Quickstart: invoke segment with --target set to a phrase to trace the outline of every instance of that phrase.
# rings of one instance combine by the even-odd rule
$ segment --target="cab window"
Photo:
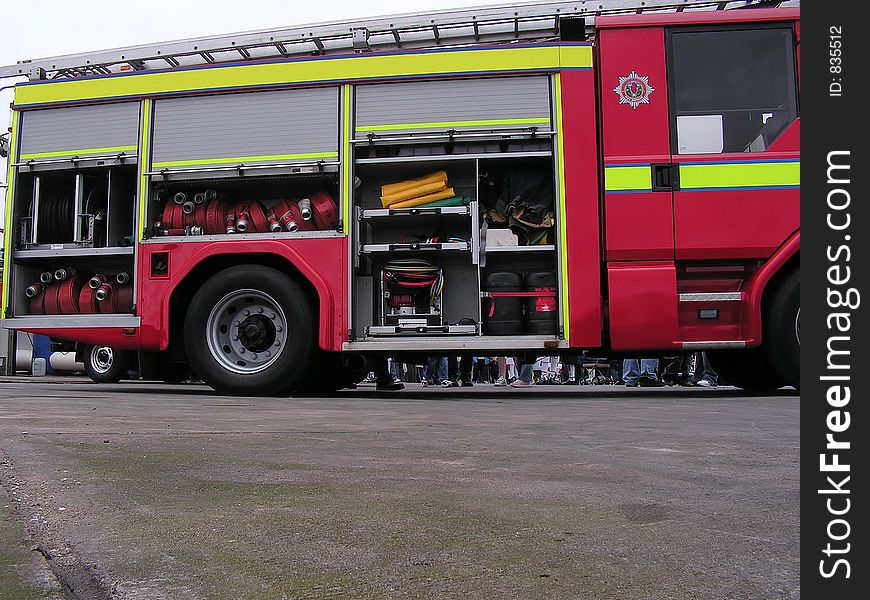
[[[675,29],[668,32],[668,45],[672,116],[672,128],[676,154],[693,154],[765,151],[798,115],[793,34],[791,28],[778,26],[757,29],[697,30]]]

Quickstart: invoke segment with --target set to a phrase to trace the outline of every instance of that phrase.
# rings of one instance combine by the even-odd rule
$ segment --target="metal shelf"
[[[552,151],[526,151],[508,152],[477,153],[442,155],[418,156],[386,157],[374,158],[359,158],[354,162],[359,165],[372,164],[415,163],[437,162],[448,161],[482,159],[511,158],[552,157]]]
[[[348,351],[382,350],[387,349],[394,351],[417,351],[422,347],[432,350],[493,351],[502,354],[517,350],[541,350],[540,354],[543,355],[552,350],[568,348],[568,342],[553,336],[534,336],[530,335],[508,336],[481,336],[477,335],[459,336],[394,335],[381,337],[368,337],[354,341],[343,342],[342,349]]]
[[[400,243],[366,244],[360,248],[360,253],[367,254],[397,252],[427,252],[468,251],[471,245],[467,242],[443,242],[434,243],[415,242],[411,243]]]
[[[366,209],[361,211],[360,216],[361,219],[371,219],[389,217],[439,216],[450,215],[454,215],[467,216],[471,214],[471,205],[462,205],[464,206],[438,207],[428,207],[422,206],[413,208],[401,209]]]
[[[485,252],[490,253],[528,252],[546,252],[555,250],[555,245],[531,245],[529,246],[491,246],[485,248]]]
[[[96,248],[88,247],[68,247],[64,244],[57,244],[44,247],[15,250],[12,255],[16,260],[33,259],[58,258],[70,258],[94,256],[133,256],[134,250],[133,246]],[[63,246],[59,248],[50,246]]]
[[[87,315],[45,315],[23,316],[0,320],[0,326],[12,329],[74,329],[97,328],[139,328],[141,320],[139,316],[119,314],[89,314]]]

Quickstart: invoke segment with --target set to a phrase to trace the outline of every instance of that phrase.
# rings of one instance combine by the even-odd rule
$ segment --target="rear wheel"
[[[799,389],[800,385],[800,287],[799,270],[795,269],[783,279],[771,298],[764,318],[763,342],[767,360],[784,383]]]
[[[728,350],[708,351],[707,355],[711,365],[719,376],[720,383],[728,384],[754,392],[771,392],[786,384],[767,360],[761,347],[747,350]]]
[[[126,376],[129,368],[130,361],[129,354],[125,351],[116,350],[107,346],[88,346],[83,355],[83,360],[86,374],[96,383],[116,383]]]
[[[234,395],[262,395],[282,393],[293,388],[305,372],[314,347],[315,315],[312,307],[301,288],[284,273],[262,265],[243,265],[230,268],[212,277],[194,294],[184,324],[185,344],[191,366],[206,382],[220,393]]]

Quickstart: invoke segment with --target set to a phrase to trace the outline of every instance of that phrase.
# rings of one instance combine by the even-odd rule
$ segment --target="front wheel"
[[[765,315],[763,335],[763,343],[768,361],[774,370],[783,381],[799,390],[800,386],[800,287],[799,270],[795,269],[786,276],[774,292]]]
[[[242,265],[227,269],[210,278],[193,297],[184,323],[185,345],[192,368],[210,385],[221,394],[254,396],[281,393],[292,388],[305,372],[314,347],[316,318],[311,304],[300,287],[284,273],[261,265]]]
[[[116,350],[107,346],[89,346],[85,349],[83,360],[86,374],[96,383],[116,383],[126,376],[129,368],[129,354],[124,351]]]

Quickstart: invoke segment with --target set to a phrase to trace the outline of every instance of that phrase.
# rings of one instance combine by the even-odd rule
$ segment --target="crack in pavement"
[[[113,596],[107,585],[97,574],[94,568],[84,564],[67,544],[59,544],[52,540],[46,529],[39,529],[38,514],[30,510],[30,505],[25,502],[28,496],[20,492],[21,486],[16,477],[13,464],[8,454],[0,446],[0,486],[10,500],[9,504],[12,516],[18,520],[34,545],[31,550],[40,554],[44,560],[44,564],[53,575],[57,585],[68,600],[111,600]],[[60,545],[64,548],[59,551],[54,549]]]

